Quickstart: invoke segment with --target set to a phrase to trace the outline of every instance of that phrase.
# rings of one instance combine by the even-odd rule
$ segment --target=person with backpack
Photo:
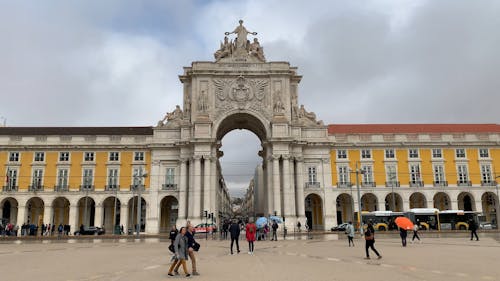
[[[370,259],[369,252],[369,248],[370,248],[374,251],[378,258],[379,259],[383,258],[375,248],[374,245],[375,241],[374,234],[375,231],[371,222],[368,222],[367,228],[364,234],[365,236],[365,247],[366,255],[365,259]]]
[[[248,254],[251,255],[253,255],[254,251],[254,242],[256,238],[256,233],[257,229],[255,224],[254,224],[252,219],[250,219],[246,226],[246,238],[248,242],[249,246],[249,250]]]

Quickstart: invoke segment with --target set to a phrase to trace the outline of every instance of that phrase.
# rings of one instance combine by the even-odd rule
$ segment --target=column
[[[162,174],[160,170],[160,161],[156,160],[152,162],[149,191],[145,191],[143,195],[146,201],[147,209],[146,207],[145,222],[145,232],[149,234],[159,234],[160,226],[160,217],[159,190],[162,183]]]
[[[44,205],[44,212],[43,223],[46,224],[52,224],[53,226],[53,221],[52,219],[54,212],[53,208],[49,205]]]
[[[273,172],[273,187],[274,195],[273,193],[274,199],[274,209],[270,211],[274,214],[275,211],[278,216],[281,215],[281,204],[280,183],[280,173],[279,156],[277,155],[273,155]]]
[[[69,212],[69,217],[70,233],[74,233],[79,227],[77,224],[78,224],[78,219],[77,221],[78,215],[78,208],[77,203],[70,203]]]
[[[305,208],[304,187],[304,183],[303,158],[301,157],[297,157],[296,160],[297,181],[296,186],[296,203],[297,215],[302,225],[305,225]]]
[[[95,211],[94,226],[102,227],[103,209],[103,205],[101,204],[95,204]],[[89,211],[91,210],[88,210],[89,214],[90,213]]]
[[[210,204],[211,200],[211,165],[210,156],[204,156],[204,172],[203,189],[204,199],[203,210],[209,211],[208,212],[208,213],[213,212],[213,211]]]
[[[379,199],[377,195],[377,210],[380,211],[385,211],[385,198],[380,199],[380,197]]]
[[[120,206],[120,224],[123,225],[124,229],[124,234],[128,234],[129,223],[129,219],[128,217],[129,215],[128,204],[122,202]]]
[[[458,202],[459,201],[455,200],[452,199],[450,203],[449,209],[452,210],[458,210]]]
[[[402,210],[404,212],[406,212],[410,210],[410,201],[408,200],[403,199],[403,203]]]
[[[179,191],[179,200],[178,205],[179,203],[178,212],[178,218],[182,221],[186,219],[186,213],[187,205],[186,207],[187,201],[186,202],[187,192],[187,159],[182,158],[184,159],[180,159],[180,170]]]
[[[266,164],[266,186],[267,198],[266,200],[267,204],[267,208],[268,214],[272,213],[274,209],[274,200],[273,193],[274,191],[272,187],[273,187],[272,166],[272,157],[269,157]]]
[[[192,206],[193,211],[192,215],[190,219],[199,219],[201,215],[201,161],[201,157],[199,156],[195,156],[193,157],[194,161],[193,182],[194,189],[193,190],[193,201],[191,206]]]
[[[217,212],[219,211],[217,205],[217,195],[219,184],[218,186],[217,177],[217,166],[216,168],[217,158],[215,157],[211,157],[211,183],[210,196],[211,196],[210,203],[210,208],[214,214],[216,218],[218,214]]]
[[[23,225],[21,224],[26,223],[26,206],[21,204],[19,204],[18,207],[17,221],[17,225]]]
[[[291,192],[292,186],[291,188],[290,181],[291,176],[290,163],[290,156],[286,155],[287,156],[283,156],[283,191],[284,201],[283,199],[284,207],[284,215],[285,217],[290,219],[295,216],[294,211],[292,211],[292,207],[294,210],[294,200],[293,195]]]

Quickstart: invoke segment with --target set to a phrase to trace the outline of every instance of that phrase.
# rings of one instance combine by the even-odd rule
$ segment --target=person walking
[[[196,256],[195,255],[194,246],[196,242],[194,236],[194,229],[192,225],[190,224],[187,228],[186,236],[188,239],[188,254],[192,264],[192,275],[195,276],[200,275],[198,271],[197,270]]]
[[[471,232],[471,236],[470,240],[472,241],[475,235],[476,241],[480,241],[479,240],[476,230],[477,232],[477,225],[475,221],[474,220],[470,220],[469,225],[469,229]]]
[[[239,245],[239,241],[240,229],[239,225],[236,220],[233,220],[232,224],[230,225],[229,230],[231,241],[230,247],[231,251],[231,255],[233,255],[233,245],[235,241],[236,243],[237,254],[238,253],[240,253]]]
[[[301,224],[299,220],[297,223],[297,229],[300,234],[301,231]]]
[[[173,225],[169,233],[169,239],[171,240],[171,244],[173,244],[174,243],[177,236],[179,232],[176,227],[177,226]]]
[[[411,242],[413,243],[414,240],[416,237],[421,244],[421,240],[418,234],[419,226],[417,223],[415,225],[414,223],[413,230],[413,236]]]
[[[381,259],[382,257],[379,253],[375,248],[374,246],[375,240],[374,231],[375,233],[373,226],[371,222],[369,222],[367,226],[367,229],[365,233],[364,232],[365,238],[365,249],[366,255],[365,259],[370,259],[369,252],[369,248],[371,248],[373,252],[377,255],[378,259]]]
[[[225,221],[224,222],[222,227],[223,233],[223,239],[226,240],[227,240],[229,226],[229,222],[227,220]]]
[[[400,235],[402,243],[402,246],[405,247],[406,247],[407,243],[407,230],[403,228],[400,227]]]
[[[174,242],[175,255],[175,259],[172,263],[169,269],[168,274],[170,276],[174,276],[173,272],[174,268],[179,266],[182,265],[184,273],[185,273],[186,277],[192,276],[188,272],[187,268],[186,261],[188,258],[188,240],[186,236],[187,231],[185,227],[181,227],[181,228]]]
[[[271,241],[277,241],[277,233],[278,225],[276,221],[273,221],[272,228],[272,237]]]
[[[246,238],[248,242],[249,246],[249,250],[248,254],[251,255],[253,255],[254,251],[254,242],[256,239],[256,233],[257,229],[255,224],[254,224],[252,219],[250,219],[246,226]]]
[[[349,221],[347,226],[346,229],[345,233],[347,234],[348,239],[349,247],[351,247],[351,242],[353,247],[355,246],[353,240],[355,233],[355,231],[354,226],[353,226],[351,221]]]

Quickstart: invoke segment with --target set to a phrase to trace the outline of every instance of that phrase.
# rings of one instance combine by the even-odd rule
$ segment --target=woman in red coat
[[[246,238],[249,244],[249,250],[248,254],[251,255],[253,255],[254,249],[254,242],[256,238],[256,233],[257,229],[255,224],[254,224],[252,219],[250,219],[246,226]]]

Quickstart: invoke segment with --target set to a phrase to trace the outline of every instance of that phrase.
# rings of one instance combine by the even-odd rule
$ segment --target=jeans
[[[237,253],[238,252],[240,252],[239,247],[239,241],[238,237],[233,238],[232,236],[231,239],[231,255],[233,252],[233,243],[236,242]]]
[[[369,248],[370,248],[374,251],[377,256],[380,256],[379,252],[375,249],[374,244],[375,241],[373,240],[364,240],[366,241],[365,248],[366,253],[366,257],[369,257]]]

